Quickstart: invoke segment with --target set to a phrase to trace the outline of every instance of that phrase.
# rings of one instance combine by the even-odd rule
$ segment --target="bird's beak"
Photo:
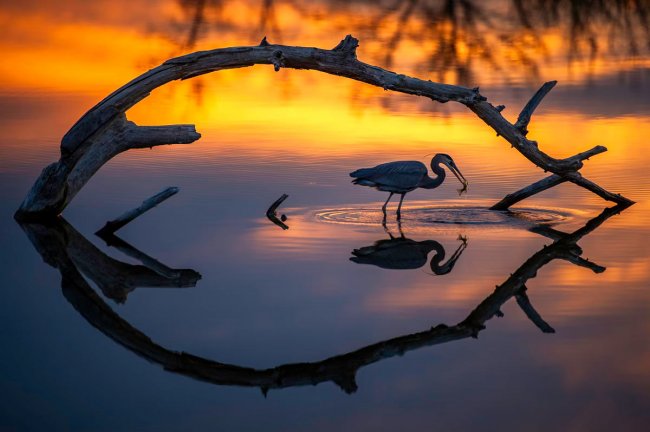
[[[458,179],[463,185],[464,187],[468,187],[468,182],[458,168],[454,162],[452,162],[447,166],[451,169],[450,170]]]

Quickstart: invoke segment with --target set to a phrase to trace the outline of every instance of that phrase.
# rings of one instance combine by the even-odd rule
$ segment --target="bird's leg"
[[[401,209],[402,203],[404,199],[405,195],[405,193],[402,193],[401,196],[397,211],[397,220],[400,220],[401,218]]]
[[[405,237],[405,236],[402,230],[401,220],[399,219],[397,219],[397,224],[400,235],[400,238],[404,239]]]
[[[388,198],[382,207],[382,210],[384,214],[384,220],[386,216],[386,208],[388,203],[392,197],[394,193],[392,192],[391,192]]]
[[[382,207],[383,216],[382,223],[383,228],[387,231],[386,222],[387,217],[386,210],[387,205],[391,198],[393,194],[393,192],[391,192],[388,198]]]

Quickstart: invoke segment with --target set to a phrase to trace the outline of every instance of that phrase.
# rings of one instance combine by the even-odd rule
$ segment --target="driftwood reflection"
[[[217,17],[221,17],[218,13],[223,7],[223,0],[179,0],[179,4],[188,16],[190,22],[187,36],[182,46],[187,49],[193,49],[200,37],[206,23],[206,11],[211,8],[212,12],[217,12]]]
[[[124,303],[129,293],[139,287],[150,288],[186,288],[195,286],[201,275],[192,269],[171,269],[112,234],[103,237],[107,244],[140,261],[144,265],[136,265],[125,263],[108,256],[95,246],[63,219],[59,218],[47,224],[25,224],[21,225],[38,251],[47,263],[57,268],[65,261],[64,269],[72,266],[95,283],[105,296],[119,303]]]
[[[532,307],[525,294],[525,285],[543,266],[556,259],[562,259],[598,272],[605,269],[579,257],[582,252],[576,243],[599,226],[610,217],[624,210],[626,206],[620,205],[605,210],[581,228],[569,234],[540,227],[539,232],[553,239],[553,243],[544,247],[527,260],[472,311],[463,321],[453,325],[439,324],[421,332],[406,335],[379,342],[345,354],[331,357],[320,362],[289,364],[267,369],[256,369],[221,363],[182,352],[170,350],[157,344],[114,312],[90,286],[82,275],[93,260],[80,256],[84,252],[101,259],[83,237],[64,221],[60,220],[50,225],[30,223],[21,225],[45,262],[61,271],[63,295],[87,321],[113,340],[147,360],[160,364],[167,370],[216,384],[259,387],[265,395],[269,390],[332,381],[347,393],[355,392],[357,388],[355,377],[358,370],[364,366],[420,348],[476,336],[493,316],[501,316],[500,308],[513,297],[517,297],[528,317],[543,331],[550,332],[554,331]]]
[[[450,273],[467,246],[467,238],[459,236],[458,240],[462,242],[445,263],[446,252],[443,246],[435,240],[416,241],[405,237],[400,226],[400,237],[395,237],[387,229],[390,239],[377,240],[373,245],[361,247],[352,251],[353,257],[350,257],[350,261],[360,264],[369,264],[385,269],[418,269],[425,265],[431,252],[435,252],[430,262],[430,268],[434,275],[444,275]]]

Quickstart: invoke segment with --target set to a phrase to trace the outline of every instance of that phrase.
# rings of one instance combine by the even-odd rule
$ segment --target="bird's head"
[[[453,160],[449,155],[440,153],[434,156],[431,163],[432,167],[437,163],[443,164],[448,167],[450,171],[454,174],[463,185],[466,189],[468,182],[462,174],[457,166]]]

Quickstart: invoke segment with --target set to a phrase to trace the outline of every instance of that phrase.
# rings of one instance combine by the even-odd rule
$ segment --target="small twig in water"
[[[96,232],[96,236],[105,237],[113,233],[132,221],[134,219],[156,206],[170,197],[178,193],[179,189],[178,187],[168,187],[168,188],[142,202],[142,204],[136,208],[126,212],[117,218],[107,222],[103,228]]]
[[[282,202],[288,198],[288,194],[282,194],[282,196],[275,201],[268,209],[266,213],[267,218],[275,224],[285,230],[290,229],[286,224],[282,223],[287,220],[287,216],[284,214],[282,214],[279,219],[277,216],[276,210]]]

